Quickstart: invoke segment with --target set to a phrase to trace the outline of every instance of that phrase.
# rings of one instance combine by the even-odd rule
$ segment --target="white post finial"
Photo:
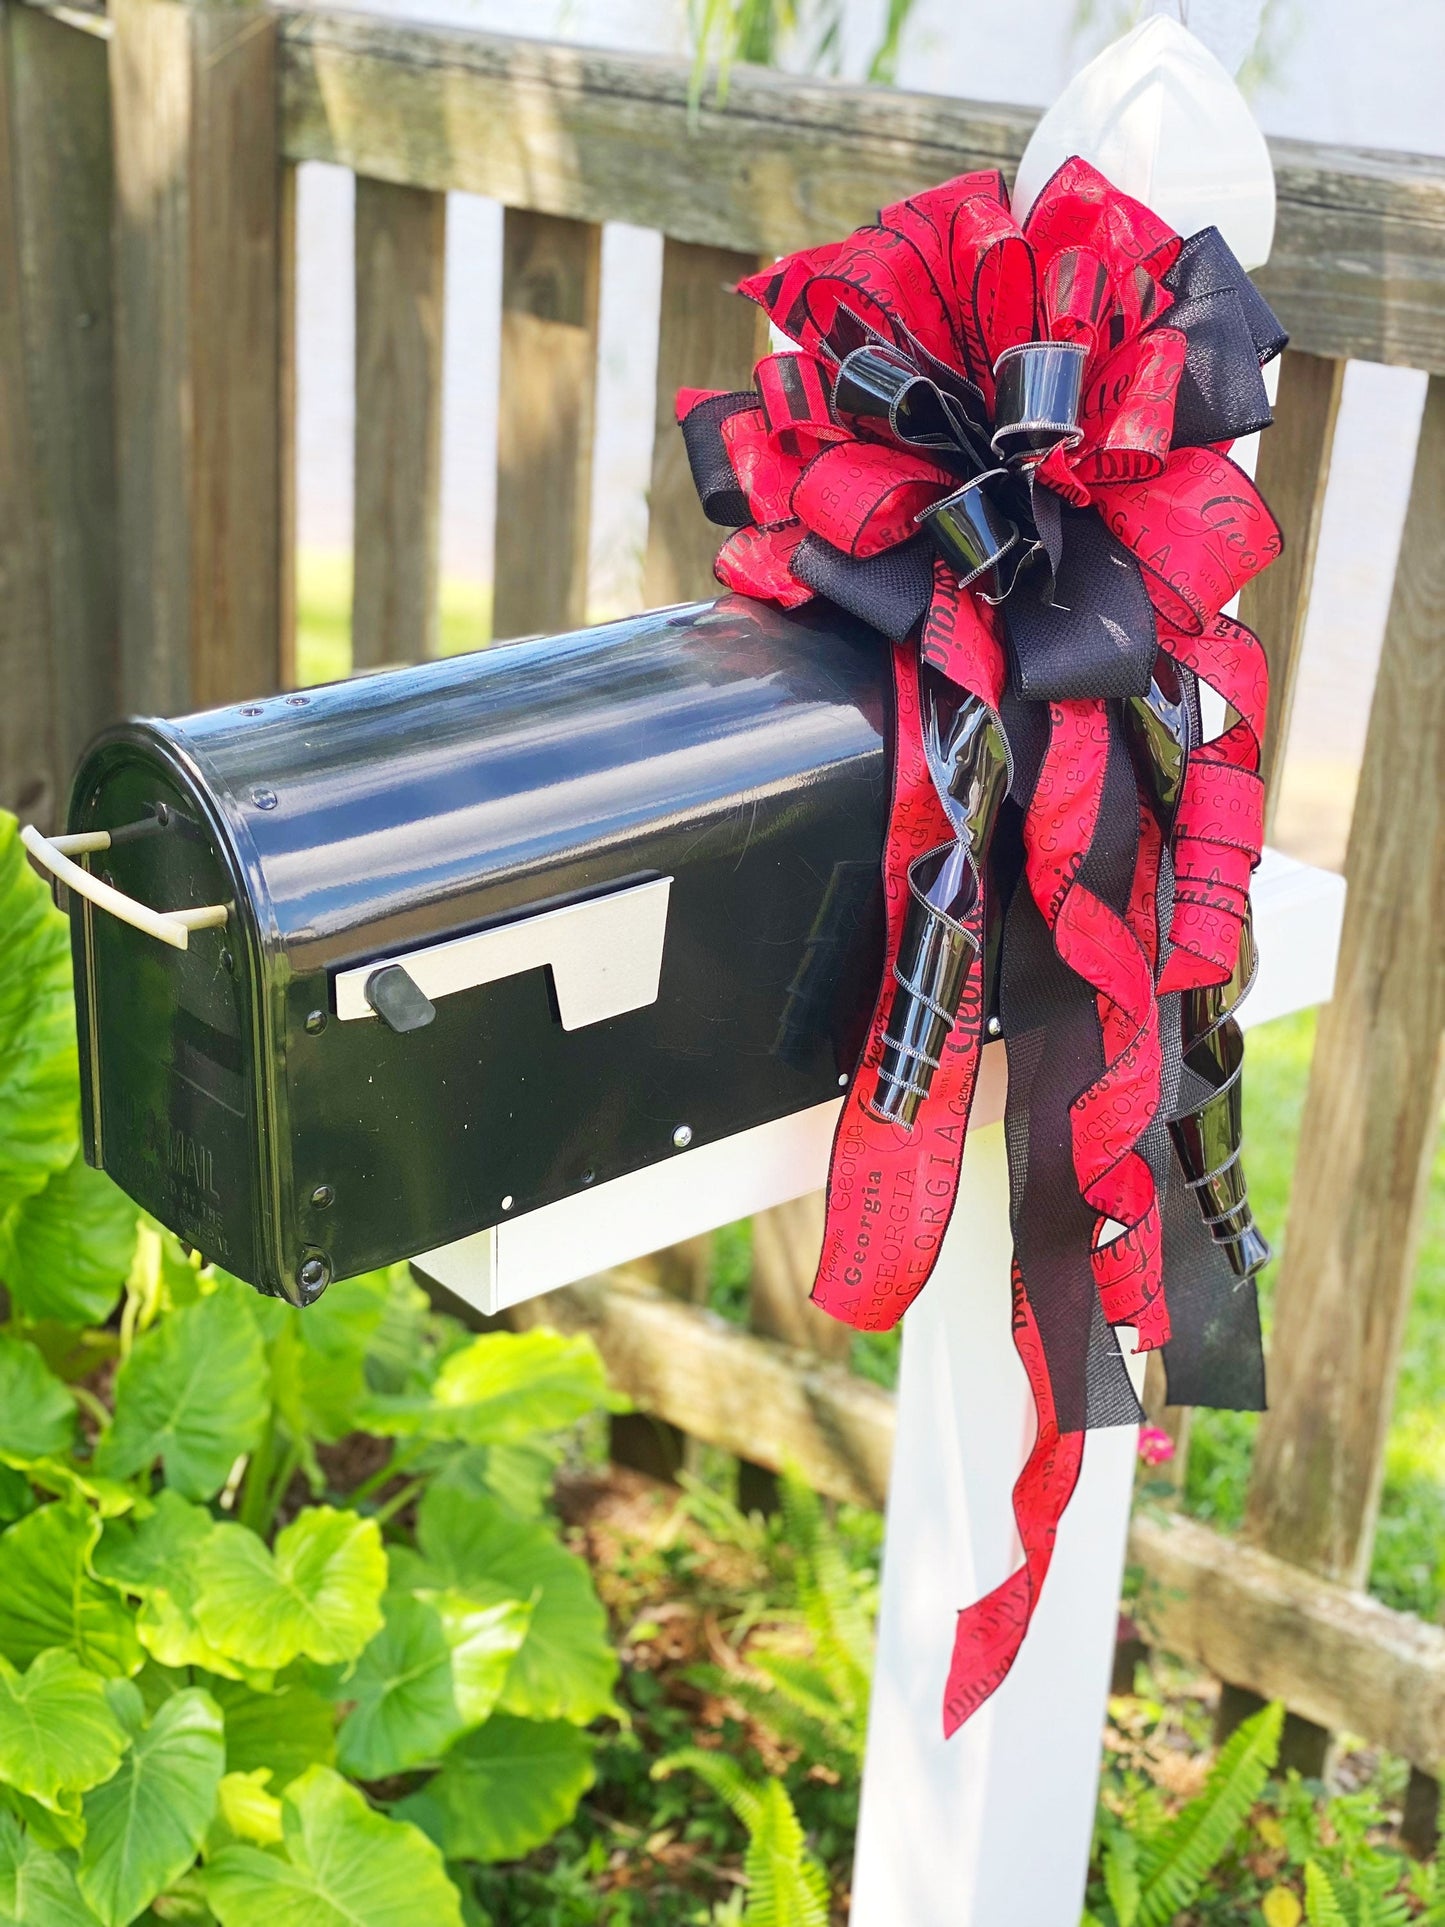
[[[1014,191],[1014,212],[1021,220],[1059,165],[1075,153],[1091,161],[1119,188],[1141,200],[1184,235],[1216,224],[1246,269],[1261,266],[1271,250],[1275,217],[1274,177],[1265,140],[1233,78],[1197,36],[1165,13],[1156,13],[1106,49],[1082,69],[1040,121],[1022,158]]]

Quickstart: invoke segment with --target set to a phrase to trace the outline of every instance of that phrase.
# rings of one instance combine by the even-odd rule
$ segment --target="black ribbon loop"
[[[880,631],[890,641],[903,642],[913,633],[930,606],[934,584],[933,546],[922,536],[868,558],[854,559],[815,534],[808,534],[800,544],[792,563],[793,572],[807,587]]]
[[[978,946],[973,934],[958,920],[969,913],[977,897],[978,881],[966,848],[954,843],[940,846],[915,859],[908,869],[909,904],[893,972],[897,986],[884,1037],[871,1108],[880,1117],[910,1129],[930,1089],[948,1036],[956,1021],[965,978]]]
[[[980,943],[963,921],[976,911],[983,886],[981,866],[991,845],[995,818],[1013,775],[1009,746],[998,717],[978,697],[963,697],[944,731],[938,680],[927,668],[922,672],[923,740],[930,776],[955,838],[915,858],[907,872],[909,902],[893,973],[897,983],[869,1107],[880,1117],[910,1129],[931,1087],[949,1034],[957,1018],[964,981]]]
[[[1086,349],[1076,342],[1032,341],[1006,349],[996,362],[995,426],[990,445],[1002,461],[1044,456],[1055,446],[1075,447],[1083,436],[1078,423]]]
[[[850,353],[839,366],[834,389],[834,409],[839,421],[859,434],[884,428],[892,439],[902,446],[952,454],[958,450],[961,439],[955,404],[900,351],[889,344],[872,342]]]
[[[1244,1048],[1242,1030],[1232,1013],[1253,984],[1258,962],[1251,919],[1246,915],[1234,973],[1227,983],[1186,994],[1181,1010],[1185,1049],[1180,1112],[1170,1122],[1170,1129],[1187,1185],[1194,1191],[1209,1232],[1238,1280],[1250,1278],[1269,1260],[1271,1249],[1256,1225],[1248,1199],[1240,1156],[1242,1141],[1241,1082]]]
[[[999,467],[977,475],[958,490],[933,504],[918,517],[918,522],[965,587],[993,569],[1020,541],[1019,525],[1003,513],[990,494],[989,485],[1007,479],[1007,471]]]
[[[680,424],[690,468],[703,510],[709,521],[731,528],[754,526],[754,518],[733,467],[721,426],[732,415],[758,407],[757,393],[750,390],[709,396],[690,409]]]
[[[1163,324],[1186,335],[1186,361],[1176,399],[1172,447],[1191,447],[1235,440],[1270,426],[1272,415],[1260,367],[1282,351],[1288,339],[1274,314],[1252,283],[1217,228],[1209,227],[1185,240],[1178,258],[1163,280],[1176,298]]]
[[[1167,654],[1158,652],[1148,692],[1126,699],[1123,708],[1124,733],[1144,791],[1166,840],[1172,833],[1195,735],[1192,712],[1179,668]]]

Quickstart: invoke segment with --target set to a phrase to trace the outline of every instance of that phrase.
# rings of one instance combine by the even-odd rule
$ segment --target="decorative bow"
[[[1132,1325],[1140,1348],[1165,1346],[1170,1383],[1200,1402],[1258,1406],[1263,1389],[1251,1277],[1264,1257],[1238,1170],[1239,1031],[1229,1013],[1248,984],[1248,883],[1263,833],[1259,754],[1267,681],[1258,641],[1220,611],[1281,547],[1276,523],[1226,448],[1271,420],[1261,369],[1286,338],[1216,229],[1181,237],[1077,157],[1060,168],[1020,229],[998,172],[968,175],[891,207],[846,239],[794,255],[739,284],[795,346],[760,360],[747,392],[680,391],[677,412],[705,512],[733,530],[715,565],[725,586],[791,608],[822,595],[876,627],[894,646],[893,792],[884,857],[888,968],[835,1142],[816,1301],[858,1327],[892,1325],[929,1276],[951,1211],[989,1005],[997,1002],[1008,1048],[1016,1338],[1038,1405],[1039,1436],[1014,1493],[1025,1563],[1002,1587],[961,1614],[944,1722],[951,1731],[1007,1673],[1029,1619],[1089,1426],[1138,1418],[1137,1402],[1105,1325]],[[1202,740],[1199,680],[1216,688],[1235,718],[1221,738]],[[985,983],[990,933],[999,964]]]

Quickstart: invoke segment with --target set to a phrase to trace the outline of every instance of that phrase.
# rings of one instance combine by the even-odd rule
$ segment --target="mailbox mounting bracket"
[[[417,949],[376,958],[335,974],[335,1013],[342,1022],[376,1018],[367,990],[384,971],[399,965],[423,1000],[431,1001],[545,966],[550,968],[563,1029],[576,1030],[654,1003],[658,995],[672,877],[654,879]]]

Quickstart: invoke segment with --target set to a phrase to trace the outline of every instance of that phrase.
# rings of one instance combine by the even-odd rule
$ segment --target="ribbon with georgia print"
[[[1261,366],[1285,345],[1278,324],[1215,229],[1184,239],[1077,157],[1060,168],[1020,228],[998,172],[969,175],[885,209],[871,227],[788,258],[739,285],[793,345],[761,359],[745,392],[680,391],[677,412],[704,511],[730,530],[715,567],[726,587],[792,609],[820,595],[873,625],[890,644],[894,696],[892,786],[884,853],[885,973],[835,1137],[815,1302],[859,1329],[891,1327],[929,1278],[951,1216],[989,1011],[1000,1011],[1008,1057],[1014,1329],[1038,1414],[1037,1436],[1013,1493],[1024,1562],[999,1588],[960,1612],[943,1716],[949,1733],[996,1689],[1019,1651],[1080,1466],[1085,1429],[1139,1416],[1113,1327],[1132,1327],[1139,1349],[1163,1348],[1172,1397],[1251,1408],[1263,1401],[1253,1277],[1267,1252],[1249,1214],[1237,1148],[1238,1031],[1231,1014],[1253,965],[1247,894],[1263,836],[1259,757],[1268,681],[1258,640],[1221,611],[1280,548],[1278,526],[1227,448],[1270,422]],[[1222,696],[1232,721],[1210,742],[1201,729],[1200,684]]]

